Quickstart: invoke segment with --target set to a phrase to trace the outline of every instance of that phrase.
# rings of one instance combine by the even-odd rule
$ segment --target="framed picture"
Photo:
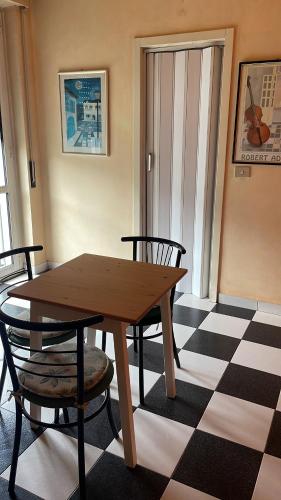
[[[59,73],[61,112],[62,150],[65,153],[71,153],[101,155],[108,155],[108,107],[107,74],[107,70],[96,71]]]
[[[244,163],[268,165],[281,165],[281,60],[273,60],[271,61],[243,62],[239,64],[239,77],[233,151],[233,163],[245,164]]]

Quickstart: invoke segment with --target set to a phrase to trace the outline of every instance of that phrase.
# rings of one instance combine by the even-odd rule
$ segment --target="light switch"
[[[249,166],[235,166],[235,177],[250,177],[251,175],[251,167]]]

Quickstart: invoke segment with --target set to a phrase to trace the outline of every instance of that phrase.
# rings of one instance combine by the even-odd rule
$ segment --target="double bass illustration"
[[[249,91],[251,104],[249,108],[247,108],[245,112],[245,116],[246,120],[250,123],[247,134],[247,139],[250,144],[256,147],[260,147],[269,139],[270,135],[270,130],[266,123],[262,122],[261,119],[263,115],[261,107],[254,104],[252,89],[251,87],[250,76],[247,76],[247,86]]]

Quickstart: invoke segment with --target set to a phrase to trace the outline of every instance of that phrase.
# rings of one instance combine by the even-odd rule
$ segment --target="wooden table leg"
[[[30,349],[41,350],[42,348],[42,333],[35,331],[30,331]],[[36,322],[40,322],[42,320],[41,316],[37,312],[36,304],[31,301],[30,308],[30,321]],[[30,413],[31,417],[37,420],[41,420],[41,407],[30,402]],[[31,423],[31,429],[37,429],[38,425]],[[31,350],[30,355],[33,354]]]
[[[162,298],[160,303],[163,332],[163,343],[164,355],[165,371],[166,391],[167,397],[171,398],[175,398],[176,394],[174,363],[173,349],[172,330],[171,312],[170,303],[170,292],[167,292]]]
[[[136,466],[137,461],[135,437],[133,417],[130,379],[126,336],[126,331],[127,323],[118,323],[114,332],[114,342],[116,362],[117,379],[118,383],[119,401],[122,431],[124,450],[124,457],[126,465],[132,468]]]

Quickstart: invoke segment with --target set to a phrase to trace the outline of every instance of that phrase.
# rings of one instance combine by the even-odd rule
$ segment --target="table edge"
[[[26,294],[21,294],[17,292],[20,288],[28,283],[28,282],[7,292],[7,296],[13,297],[24,300],[27,300],[31,302],[36,302],[43,303],[73,310],[73,311],[77,311],[91,315],[97,315],[99,314],[107,318],[111,319],[115,321],[125,322],[131,324],[136,324],[150,311],[152,307],[159,303],[163,296],[177,284],[183,277],[187,273],[187,269],[181,268],[176,268],[183,272],[182,273],[181,276],[173,282],[173,284],[165,289],[163,293],[156,297],[154,301],[145,311],[141,316],[136,319],[125,317],[114,316],[108,314],[106,315],[101,312],[92,311],[86,308],[78,307],[74,307],[67,304],[62,304],[54,301],[37,298],[37,299],[32,298]]]

